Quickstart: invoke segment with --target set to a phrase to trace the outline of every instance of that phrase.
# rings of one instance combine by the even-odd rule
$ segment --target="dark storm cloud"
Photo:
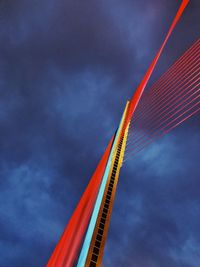
[[[76,205],[107,143],[117,126],[126,101],[133,92],[156,52],[178,7],[179,1],[130,1],[105,1],[52,0],[14,1],[0,1],[0,48],[1,54],[0,95],[0,149],[1,165],[0,198],[1,254],[0,267],[27,267],[44,266]],[[120,180],[104,261],[104,266],[195,267],[199,266],[200,257],[197,250],[200,240],[198,228],[200,222],[199,209],[199,119],[198,117],[168,137],[157,143],[124,165]],[[171,38],[152,80],[159,76],[199,35],[198,3],[194,0],[189,6]]]

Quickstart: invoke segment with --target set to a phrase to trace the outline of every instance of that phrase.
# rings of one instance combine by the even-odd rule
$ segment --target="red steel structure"
[[[115,193],[120,170],[122,162],[140,151],[159,137],[168,132],[200,110],[200,40],[199,38],[161,77],[149,90],[144,92],[147,84],[167,42],[189,1],[190,0],[183,0],[178,10],[166,36],[159,50],[135,92],[130,100],[127,104],[119,126],[116,132],[111,139],[91,179],[61,237],[48,262],[46,267],[90,267],[101,266],[103,254]]]

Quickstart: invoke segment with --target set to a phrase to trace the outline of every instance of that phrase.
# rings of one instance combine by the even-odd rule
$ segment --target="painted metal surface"
[[[78,261],[77,267],[81,267],[85,266],[87,257],[89,250],[92,238],[94,232],[97,219],[98,215],[101,205],[106,186],[112,163],[113,157],[120,135],[123,123],[124,118],[124,114],[123,116],[116,134],[112,148],[111,153],[110,153],[106,168],[102,181],[99,191],[98,195],[93,212],[91,218],[88,228],[85,238],[80,255]]]

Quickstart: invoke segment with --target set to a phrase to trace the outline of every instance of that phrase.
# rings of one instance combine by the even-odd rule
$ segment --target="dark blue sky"
[[[81,1],[77,0],[0,0],[0,49],[1,53],[0,66],[0,176],[0,267],[44,267],[89,180],[106,145],[119,122],[126,101],[132,94],[139,83],[160,45],[174,15],[181,1],[165,0],[104,0],[100,1],[94,0]],[[199,166],[200,154],[200,116],[197,115],[124,164],[121,173],[105,253],[103,267],[200,267],[200,170]],[[194,0],[188,6],[168,43],[150,83],[151,84],[199,37],[200,23],[200,1]]]

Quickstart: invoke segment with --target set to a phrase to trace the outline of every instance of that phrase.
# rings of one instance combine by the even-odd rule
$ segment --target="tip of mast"
[[[191,0],[182,0],[182,4],[186,6],[190,1]]]

